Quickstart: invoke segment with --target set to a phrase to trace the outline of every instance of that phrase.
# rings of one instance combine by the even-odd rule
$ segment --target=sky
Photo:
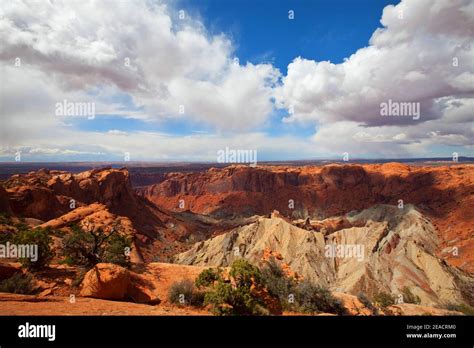
[[[2,3],[0,10],[0,101],[0,161],[216,161],[221,149],[257,151],[259,161],[279,160],[363,158],[403,158],[473,156],[474,114],[474,54],[471,46],[474,35],[474,2],[467,0],[273,0],[91,1],[13,1]],[[406,115],[390,108],[390,115],[382,114],[382,105],[405,107]]]

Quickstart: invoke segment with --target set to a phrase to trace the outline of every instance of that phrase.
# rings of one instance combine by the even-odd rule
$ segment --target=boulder
[[[100,263],[95,266],[91,270],[87,272],[83,280],[81,289],[80,296],[111,300],[121,300],[125,299],[130,282],[130,274],[128,270],[120,266],[106,263]]]

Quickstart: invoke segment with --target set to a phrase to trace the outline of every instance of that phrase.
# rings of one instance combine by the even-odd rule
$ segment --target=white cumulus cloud
[[[314,138],[324,142],[322,134],[347,147],[355,138],[359,141],[353,145],[358,147],[362,141],[370,142],[393,141],[396,148],[399,142],[423,142],[426,138],[427,130],[437,131],[450,145],[472,144],[473,133],[474,57],[472,42],[474,35],[474,3],[470,0],[403,0],[400,4],[385,7],[381,20],[383,27],[374,31],[368,46],[360,49],[339,65],[326,61],[316,61],[298,57],[288,67],[288,74],[283,79],[283,85],[276,89],[277,106],[295,111],[284,120],[288,122],[305,122],[318,125],[320,134]],[[419,120],[403,117],[380,117],[380,104],[389,101],[419,103],[421,111]],[[337,139],[343,125],[347,126],[344,138]]]

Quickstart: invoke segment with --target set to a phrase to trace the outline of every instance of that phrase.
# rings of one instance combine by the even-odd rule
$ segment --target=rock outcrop
[[[125,299],[130,282],[130,276],[129,271],[124,268],[117,265],[102,263],[103,264],[98,264],[88,271],[84,277],[80,293],[80,296],[87,297],[110,300],[121,300]]]
[[[91,204],[96,202],[105,204],[112,212],[119,214],[134,212],[137,208],[138,203],[131,187],[128,171],[124,169],[116,169],[106,168],[90,170],[76,174],[54,170],[50,171],[45,169],[23,175],[19,174],[11,176],[5,183],[12,207],[14,213],[45,220],[49,220],[62,215],[78,206]]]
[[[176,238],[176,233],[167,233],[166,223],[173,221],[177,231],[184,229],[171,215],[155,206],[146,199],[135,194],[130,183],[129,172],[125,169],[117,169],[105,168],[91,170],[75,174],[62,171],[44,169],[26,174],[18,174],[11,176],[9,180],[4,182],[5,191],[12,214],[44,221],[42,227],[62,228],[74,223],[81,225],[92,222],[95,226],[109,227],[113,221],[120,221],[121,225],[133,235],[133,241],[136,246],[135,250],[147,259],[151,258],[166,247],[171,245]],[[170,248],[169,253],[174,250]]]
[[[79,207],[67,213],[60,217],[39,225],[39,227],[50,228],[56,230],[64,229],[67,230],[69,226],[76,224],[85,230],[90,231],[94,231],[101,230],[108,234],[114,226],[120,226],[120,234],[127,236],[131,239],[130,261],[133,263],[143,263],[144,261],[141,252],[137,246],[136,243],[135,237],[138,233],[129,218],[110,213],[105,204],[94,203],[89,205]]]
[[[423,304],[431,305],[443,303],[468,301],[461,284],[472,284],[473,278],[458,271],[435,256],[438,236],[431,222],[409,204],[402,209],[387,205],[379,205],[344,217],[356,227],[347,227],[326,235],[300,228],[278,217],[262,218],[253,224],[239,228],[206,241],[195,244],[189,251],[176,255],[174,262],[182,264],[208,266],[228,266],[235,260],[242,257],[254,263],[260,263],[262,256],[269,250],[276,252],[291,269],[311,281],[330,287],[332,290],[354,294],[364,292],[372,296],[380,290],[398,295],[405,286],[411,289],[413,293],[421,298]]]

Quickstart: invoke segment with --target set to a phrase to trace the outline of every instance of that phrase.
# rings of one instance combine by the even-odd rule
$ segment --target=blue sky
[[[338,64],[362,47],[367,46],[370,38],[375,29],[381,26],[380,21],[382,10],[386,5],[399,3],[395,0],[336,0],[332,1],[314,0],[279,0],[273,1],[261,0],[178,0],[175,8],[183,9],[189,14],[203,23],[210,35],[224,34],[231,40],[235,50],[234,54],[242,64],[249,62],[254,64],[269,63],[278,68],[284,76],[287,72],[287,66],[297,57],[320,61],[326,60]],[[68,122],[81,130],[102,132],[111,130],[130,131],[153,131],[176,135],[191,135],[197,132],[213,133],[212,127],[180,118],[171,117],[151,122],[110,115],[99,117],[94,123],[80,118]],[[314,133],[316,125],[282,123],[282,119],[288,115],[287,110],[276,109],[272,111],[268,121],[253,130],[263,132],[271,136],[279,136],[283,134],[292,134],[307,138]],[[114,100],[129,108],[134,108],[129,97],[122,96]],[[288,20],[289,10],[294,10],[295,20]]]
[[[236,54],[242,62],[250,61],[254,63],[271,62],[285,74],[289,63],[298,56],[319,61],[328,60],[338,64],[362,47],[366,47],[374,30],[381,26],[380,21],[383,8],[390,4],[398,4],[397,0],[334,0],[330,1],[318,0],[199,0],[179,0],[178,6],[200,15],[208,30],[214,34],[223,32],[233,39],[237,49]],[[296,20],[288,21],[288,13],[290,9],[294,11]]]
[[[258,150],[259,160],[340,159],[346,151],[353,158],[393,158],[450,157],[455,151],[461,156],[473,156],[474,131],[472,126],[474,103],[474,51],[471,44],[474,13],[470,0],[214,0],[71,1],[50,3],[17,0],[3,5],[0,26],[5,42],[0,48],[0,67],[5,88],[1,94],[0,161],[11,161],[19,151],[25,161],[121,160],[127,152],[133,161],[215,161],[217,152],[225,148]],[[381,106],[389,101],[418,104],[419,117],[382,117]],[[55,113],[55,105],[66,100],[74,105],[84,103],[95,106],[95,118]],[[180,10],[185,10],[185,19],[179,18]],[[288,19],[290,9],[295,19]]]

